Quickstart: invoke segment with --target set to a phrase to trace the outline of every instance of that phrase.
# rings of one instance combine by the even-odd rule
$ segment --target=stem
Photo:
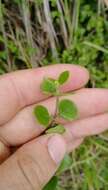
[[[54,118],[56,118],[58,113],[58,108],[59,100],[59,96],[56,96],[56,107],[55,111]]]
[[[59,99],[60,94],[59,87],[57,88],[56,99],[56,104],[55,113],[53,117],[53,118],[54,124],[57,117],[58,113],[58,109]]]
[[[58,109],[59,97],[60,96],[56,96],[56,105],[55,112],[53,118],[50,123],[46,130],[46,133],[48,129],[52,128],[56,125],[56,121]]]
[[[52,128],[54,124],[56,124],[55,120],[56,120],[58,112],[58,106],[59,100],[59,96],[56,96],[56,106],[54,115],[52,120],[49,126],[50,126],[49,129],[51,126]],[[47,128],[47,129],[48,129],[49,128]]]
[[[55,98],[56,96],[56,103],[55,112],[52,120],[47,128],[48,129],[52,127],[56,124],[56,120],[58,113],[58,109],[59,99],[60,93],[58,88],[57,91]]]

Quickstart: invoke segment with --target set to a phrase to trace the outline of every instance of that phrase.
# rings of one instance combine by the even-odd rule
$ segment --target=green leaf
[[[64,118],[65,119],[70,121],[77,118],[78,114],[78,110],[75,104],[75,103],[70,100],[66,99],[64,99],[60,101],[58,107],[60,117]]]
[[[41,105],[37,105],[34,109],[34,113],[36,118],[41,125],[42,123],[42,125],[47,127],[49,123],[51,118],[48,112],[47,108]]]
[[[56,176],[55,175],[43,189],[44,190],[56,190],[58,183],[58,177]]]
[[[46,133],[48,134],[53,133],[57,133],[62,134],[66,131],[63,125],[58,125],[54,127],[47,130]]]
[[[68,79],[69,77],[69,71],[65,71],[61,73],[58,80],[60,85],[64,84]]]
[[[57,86],[54,79],[46,78],[48,79],[44,79],[41,85],[41,89],[44,93],[49,94],[55,94],[57,90]]]
[[[72,159],[69,155],[65,155],[65,156],[62,162],[61,163],[61,164],[57,172],[57,175],[59,175],[68,169],[69,169],[72,164]]]

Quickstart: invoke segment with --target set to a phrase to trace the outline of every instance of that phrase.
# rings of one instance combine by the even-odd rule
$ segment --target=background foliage
[[[108,9],[103,0],[52,0],[0,0],[0,74],[2,74],[19,69],[28,68],[33,68],[49,64],[66,63],[82,65],[89,69],[91,77],[88,87],[97,87],[108,88]],[[107,144],[108,140],[107,133],[104,134],[87,139],[83,145],[72,153],[72,164],[69,170],[66,171],[60,178],[59,183],[60,189],[65,190],[71,189],[78,190],[108,190],[108,146]]]

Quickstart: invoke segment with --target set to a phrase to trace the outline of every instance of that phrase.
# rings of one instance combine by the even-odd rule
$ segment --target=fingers
[[[70,123],[66,125],[67,130],[68,128],[68,134],[67,132],[66,136],[68,142],[72,140],[73,139],[77,140],[75,139],[83,138],[88,136],[95,135],[99,134],[107,130],[108,130],[108,113],[104,113],[106,114],[99,115],[89,118],[88,118],[81,120]]]
[[[36,69],[27,70],[19,71],[1,76],[0,79],[0,125],[3,124],[9,120],[21,109],[26,106],[30,105],[46,98],[46,96],[42,94],[42,93],[40,89],[40,85],[44,77],[48,77],[57,78],[61,72],[65,70],[69,70],[70,74],[70,78],[68,83],[67,84],[63,86],[62,91],[69,91],[75,89],[81,88],[83,86],[87,83],[89,77],[88,72],[85,68],[78,66],[67,64],[59,64],[57,65],[49,66]]]
[[[82,143],[84,138],[88,136],[95,135],[99,134],[107,130],[108,130],[108,113],[104,113],[106,114],[97,115],[89,118],[84,118],[86,119],[79,120],[69,123],[65,125],[66,131],[66,133],[64,135],[65,140],[67,144],[67,152],[70,152],[77,147]],[[0,151],[0,161],[2,161],[5,159],[5,155],[7,159],[7,151],[6,146],[4,150],[4,145],[1,146],[3,147],[2,150],[4,151]]]
[[[108,113],[104,113],[106,114],[103,114],[95,116],[81,120],[79,120],[69,123],[65,125],[66,131],[66,133],[64,135],[65,140],[67,144],[67,151],[70,152],[74,149],[78,147],[83,141],[85,137],[95,135],[97,135],[107,130],[108,130]]]
[[[44,128],[38,124],[40,123],[37,123],[33,115],[33,109],[34,105],[26,108],[17,114],[15,118],[0,128],[0,137],[2,137],[2,139],[10,145],[18,145],[24,143],[41,134],[42,131],[43,133]],[[76,93],[72,95],[67,96],[64,98],[68,98],[74,101],[76,104],[78,108],[79,112],[79,119],[81,119],[106,112],[108,109],[108,90],[98,89],[82,89],[77,91],[76,92]],[[42,104],[48,108],[49,112],[49,113],[54,114],[55,112],[55,101],[54,97],[39,103]]]
[[[70,153],[75,149],[79,147],[81,143],[82,144],[84,140],[84,138],[74,139],[71,138],[71,141],[66,144],[68,144],[67,147],[67,152]]]
[[[35,189],[37,190],[41,190],[54,174],[57,170],[61,161],[62,161],[66,152],[66,144],[63,138],[59,135],[55,135],[50,137],[46,136],[40,138],[29,143],[28,143],[21,148],[11,157],[1,165],[0,170],[0,188],[5,190],[9,189],[14,190],[31,190]]]

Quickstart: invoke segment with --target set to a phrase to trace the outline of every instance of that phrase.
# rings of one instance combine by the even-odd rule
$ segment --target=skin
[[[0,77],[0,163],[1,161],[0,170],[0,188],[4,190],[33,190],[31,189],[41,190],[54,174],[57,170],[66,152],[70,152],[77,147],[83,142],[84,138],[91,135],[95,135],[107,130],[108,126],[108,89],[88,89],[84,87],[89,79],[89,73],[85,68],[78,66],[66,64],[58,65],[49,66],[41,68],[19,71],[1,76]],[[73,100],[76,104],[79,110],[79,115],[78,119],[70,123],[66,123],[66,121],[60,120],[61,123],[63,123],[66,129],[66,133],[62,136],[57,134],[53,135],[42,135],[44,130],[40,124],[38,124],[33,115],[33,107],[37,104],[43,104],[48,108],[50,113],[54,114],[55,108],[55,98],[43,95],[40,89],[40,85],[44,77],[48,77],[57,78],[61,72],[67,70],[70,72],[70,76],[69,81],[60,90],[65,93],[75,91],[75,94],[66,95],[66,98]]]

